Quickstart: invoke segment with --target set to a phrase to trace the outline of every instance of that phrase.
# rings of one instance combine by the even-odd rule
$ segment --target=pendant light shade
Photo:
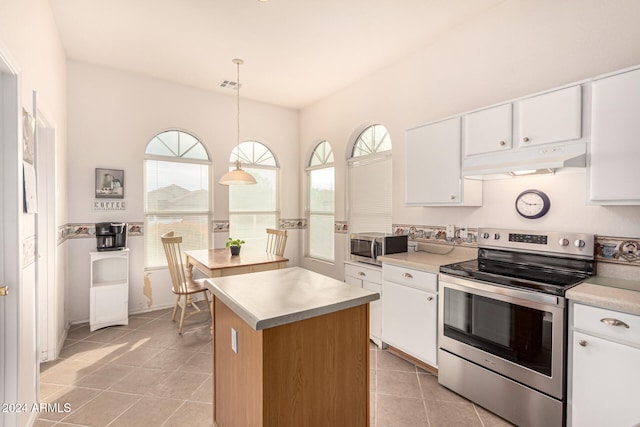
[[[257,184],[255,179],[251,174],[241,169],[240,155],[240,151],[239,147],[240,143],[240,87],[239,70],[240,66],[244,61],[237,58],[233,60],[237,67],[237,89],[236,87],[237,95],[237,140],[235,169],[232,170],[226,173],[218,182],[223,185],[244,185]]]

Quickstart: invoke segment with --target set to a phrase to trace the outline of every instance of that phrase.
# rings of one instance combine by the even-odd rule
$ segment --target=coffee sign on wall
[[[126,210],[126,200],[95,200],[92,202],[93,210]]]

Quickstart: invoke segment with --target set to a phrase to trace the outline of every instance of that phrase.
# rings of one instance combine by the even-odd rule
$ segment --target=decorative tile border
[[[58,228],[58,245],[67,239],[90,238],[95,238],[95,223],[74,223],[72,224],[67,224]],[[127,232],[129,237],[142,236],[144,235],[144,222],[127,222],[128,228]]]
[[[408,235],[409,239],[420,242],[439,243],[444,243],[449,244],[453,241],[459,245],[471,247],[477,247],[477,234],[478,232],[476,228],[467,228],[467,236],[464,240],[459,237],[460,233],[460,229],[456,226],[455,231],[455,237],[452,239],[447,239],[446,234],[446,226],[440,226],[408,225],[402,224],[394,224],[392,227],[392,233],[399,235]]]
[[[618,237],[602,236],[596,236],[596,262],[602,262],[629,265],[640,266],[640,239]]]
[[[305,229],[307,226],[307,219],[280,219],[279,224],[279,228],[282,229]]]
[[[212,224],[212,228],[214,233],[229,232],[229,221],[227,220],[216,220],[214,219]]]
[[[630,265],[640,267],[640,238],[634,238],[603,236],[596,236],[596,262]],[[403,224],[393,224],[392,233],[400,235],[408,235],[410,240],[433,243],[450,244],[451,240],[446,238],[446,226],[411,225]],[[71,223],[57,227],[57,245],[61,244],[68,239],[89,238],[95,238],[95,223]],[[457,244],[468,247],[477,247],[477,238],[478,232],[477,228],[467,228],[468,237],[463,240],[459,238],[460,229],[456,227],[455,231],[456,235],[455,240]],[[24,265],[29,265],[35,261],[35,237],[26,239],[23,245]],[[307,219],[281,219],[278,226],[282,229],[306,229],[308,225]],[[128,236],[144,236],[144,222],[128,222]],[[229,220],[213,220],[213,232],[229,232]],[[334,233],[347,234],[349,229],[347,221],[334,221]]]

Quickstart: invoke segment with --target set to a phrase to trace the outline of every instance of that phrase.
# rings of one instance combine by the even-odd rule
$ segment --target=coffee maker
[[[102,222],[95,225],[96,230],[97,248],[98,251],[111,251],[122,250],[126,248],[127,227],[127,223],[107,222]]]

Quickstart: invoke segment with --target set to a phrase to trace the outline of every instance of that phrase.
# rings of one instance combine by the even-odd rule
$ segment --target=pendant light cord
[[[237,58],[232,61],[237,64],[237,76],[236,80],[237,82],[237,86],[236,90],[237,92],[236,96],[237,102],[237,144],[236,151],[237,157],[236,164],[236,168],[240,169],[240,157],[239,153],[240,135],[240,78],[240,74],[239,70],[240,66],[245,61]]]

